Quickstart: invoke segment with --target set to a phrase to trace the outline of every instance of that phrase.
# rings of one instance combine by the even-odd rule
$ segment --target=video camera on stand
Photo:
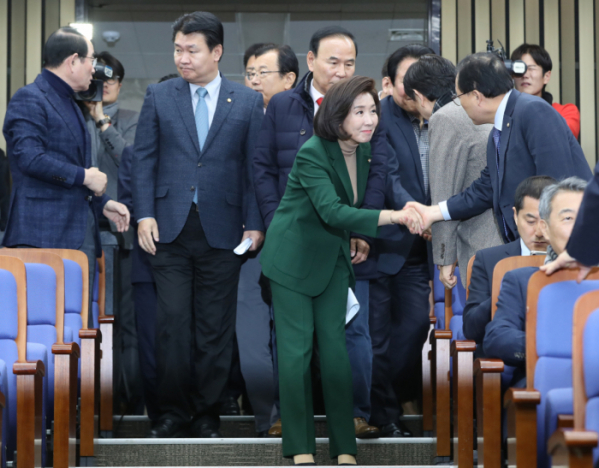
[[[75,93],[75,99],[80,101],[99,102],[103,100],[103,94],[104,82],[113,78],[113,71],[111,67],[100,63],[97,63],[95,67],[94,79],[91,81],[90,86],[86,91]]]
[[[501,47],[499,48],[493,48],[493,40],[487,40],[487,52],[492,53],[499,57],[503,62],[509,72],[513,75],[523,75],[527,72],[527,67],[526,63],[521,60],[517,60],[513,61],[507,59],[506,53],[504,48],[500,41],[498,40]]]

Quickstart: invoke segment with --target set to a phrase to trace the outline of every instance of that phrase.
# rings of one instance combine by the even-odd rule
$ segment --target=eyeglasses
[[[97,64],[98,59],[94,57],[84,56],[82,56],[80,57],[82,61],[87,58],[91,60],[92,60],[92,67],[93,65],[94,69]]]
[[[255,72],[249,72],[245,73],[246,78],[251,81],[251,79],[252,81],[257,74],[261,80],[265,78],[271,73],[280,73],[280,71],[279,70],[271,71],[264,71],[264,70],[257,73]]]
[[[452,100],[456,106],[460,106],[461,104],[459,100],[460,97],[470,93],[470,91],[458,95],[454,93],[451,97]]]
[[[106,80],[105,83],[109,85],[114,85],[118,83],[119,83],[120,76],[114,76],[114,78]]]

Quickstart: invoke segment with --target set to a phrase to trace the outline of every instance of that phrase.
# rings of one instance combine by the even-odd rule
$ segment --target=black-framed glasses
[[[271,73],[280,73],[280,71],[278,70],[272,71],[268,71],[262,70],[262,71],[255,73],[257,72],[246,72],[245,75],[247,79],[251,81],[257,74],[260,79],[264,79],[265,78]]]
[[[465,92],[458,95],[459,94],[452,94],[451,98],[455,105],[459,106],[460,104],[459,98],[471,92],[469,91],[470,92]]]

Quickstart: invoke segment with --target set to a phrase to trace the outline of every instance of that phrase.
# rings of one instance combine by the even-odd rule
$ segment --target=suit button
[[[190,190],[193,191],[195,191],[195,187],[193,186],[191,186]]]
[[[306,130],[305,129],[301,129],[300,131],[300,135],[302,135],[302,136],[306,134]]]
[[[198,167],[202,167],[202,163],[198,163]]]

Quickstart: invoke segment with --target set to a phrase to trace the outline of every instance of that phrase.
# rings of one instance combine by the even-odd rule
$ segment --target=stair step
[[[150,428],[150,419],[146,416],[125,416],[123,417],[115,416],[113,423],[113,431],[111,436],[115,438],[144,438]],[[220,430],[224,438],[256,438],[255,422],[254,416],[221,416],[221,426]],[[422,416],[418,415],[412,416],[403,416],[401,419],[409,429],[410,428],[415,436],[422,436]],[[315,423],[316,437],[328,437],[325,416],[315,416]]]
[[[292,465],[292,460],[282,458],[282,442],[280,438],[239,438],[205,439],[190,438],[184,439],[95,439],[96,466],[126,467],[159,466],[271,466]],[[415,466],[433,466],[436,448],[436,438],[386,438],[384,439],[358,440],[358,460],[360,464],[372,466],[396,466],[400,465]],[[318,465],[330,464],[327,438],[316,438],[317,451],[315,459]]]

